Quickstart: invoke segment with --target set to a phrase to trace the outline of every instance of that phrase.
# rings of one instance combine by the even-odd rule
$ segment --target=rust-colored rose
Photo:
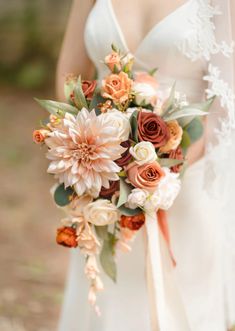
[[[103,187],[101,189],[100,194],[99,192],[100,197],[107,199],[111,198],[113,194],[117,191],[119,191],[120,183],[119,181],[109,181],[110,185],[110,187],[108,189]]]
[[[43,129],[39,129],[41,130],[34,130],[33,135],[33,141],[38,144],[43,143],[41,142],[45,142],[44,141],[47,136],[49,132],[50,131]]]
[[[121,69],[121,61],[120,57],[118,53],[113,51],[113,52],[105,57],[105,63],[109,68],[112,72],[117,71],[115,70],[120,71]]]
[[[138,115],[138,136],[140,141],[148,141],[152,143],[155,147],[156,148],[158,148],[165,145],[169,139],[170,137],[170,133],[167,125],[160,116],[156,115],[155,113],[143,111],[140,111]]]
[[[120,221],[120,226],[124,228],[127,228],[133,231],[137,231],[138,230],[144,225],[145,221],[145,217],[143,213],[133,216],[128,216],[122,215]]]
[[[169,156],[169,158],[179,160],[184,160],[184,157],[183,152],[181,147],[179,146],[177,149],[170,151]],[[172,167],[171,166],[171,171],[177,173],[181,172],[182,166],[183,163],[179,163],[181,164],[176,165]]]
[[[58,229],[57,230],[57,235],[56,240],[58,244],[67,247],[74,248],[78,246],[76,229],[72,227],[67,227],[65,226]]]
[[[176,120],[171,121],[167,122],[167,125],[170,133],[170,137],[166,144],[159,149],[160,152],[163,153],[167,153],[171,151],[171,150],[175,150],[179,145],[182,139],[183,131],[181,127]]]
[[[130,94],[133,81],[129,78],[127,74],[123,72],[118,73],[120,74],[112,74],[107,77],[102,82],[102,95],[104,98],[111,99],[117,104],[121,104],[125,102],[129,99]]]
[[[165,173],[157,161],[154,162],[142,165],[138,165],[137,163],[133,162],[129,165],[128,165],[126,170],[128,179],[133,186],[137,188],[145,189],[149,191],[154,191],[157,186],[159,182],[165,175]]]
[[[95,89],[97,85],[97,82],[95,80],[91,81],[87,80],[83,80],[82,83],[82,88],[84,95],[85,96],[87,100],[91,100],[93,96]]]
[[[121,145],[122,147],[126,148],[126,150],[121,156],[121,158],[120,158],[115,161],[118,166],[123,167],[128,164],[132,157],[132,156],[129,151],[129,150],[131,146],[131,144],[129,140],[122,142]]]

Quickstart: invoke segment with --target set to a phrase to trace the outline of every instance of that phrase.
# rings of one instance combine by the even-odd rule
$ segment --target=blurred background
[[[46,113],[34,102],[33,97],[54,99],[54,87],[55,67],[71,3],[71,0],[0,0],[0,160],[1,174],[0,196],[0,331],[52,331],[56,329],[62,298],[69,252],[55,244],[55,234],[60,218],[60,213],[53,204],[49,191],[53,183],[53,178],[46,174],[47,162],[44,157],[45,151],[32,143],[32,129],[38,128],[40,119],[46,117]]]

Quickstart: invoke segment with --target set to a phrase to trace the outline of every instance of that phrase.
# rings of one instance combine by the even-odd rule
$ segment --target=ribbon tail
[[[157,218],[158,224],[164,239],[165,239],[168,249],[172,261],[174,268],[176,265],[176,260],[175,260],[171,246],[171,243],[169,229],[168,224],[167,215],[165,210],[159,209],[157,212]]]
[[[185,313],[185,310],[178,292],[177,286],[174,279],[174,270],[169,252],[166,236],[167,232],[163,235],[163,227],[165,232],[166,228],[161,226],[166,224],[162,221],[160,226],[156,219],[156,213],[145,213],[146,224],[145,222],[147,237],[147,274],[150,303],[151,318],[153,331],[189,331],[190,329]]]

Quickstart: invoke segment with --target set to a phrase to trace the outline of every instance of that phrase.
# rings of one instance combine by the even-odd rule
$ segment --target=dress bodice
[[[151,29],[140,43],[133,55],[135,58],[135,70],[146,70],[158,68],[157,78],[160,86],[163,90],[171,87],[176,80],[177,90],[187,95],[187,97],[193,101],[197,101],[202,98],[205,90],[205,83],[202,79],[207,69],[206,61],[201,59],[193,61],[182,53],[182,46],[188,37],[193,38],[194,33],[193,26],[190,21],[190,17],[197,14],[199,4],[197,0],[187,0],[186,2],[164,18]],[[97,0],[87,19],[84,38],[88,54],[95,65],[98,73],[98,78],[102,77],[108,73],[107,67],[101,62],[110,51],[112,42],[124,52],[130,51],[114,11],[112,4],[112,0]]]

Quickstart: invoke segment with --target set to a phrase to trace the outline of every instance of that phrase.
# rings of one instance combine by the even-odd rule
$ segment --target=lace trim
[[[234,106],[235,96],[231,87],[229,87],[228,83],[220,78],[221,73],[218,67],[216,67],[209,63],[208,71],[208,75],[204,76],[204,80],[208,82],[210,86],[206,90],[207,97],[210,98],[216,96],[219,98],[221,107],[227,109],[227,115],[226,119],[221,119],[221,126],[220,130],[216,129],[215,128],[215,132],[218,136],[218,138],[224,138],[230,133],[230,129],[235,128],[235,117]]]
[[[225,41],[217,42],[214,33],[215,29],[215,25],[212,19],[214,16],[222,14],[218,6],[213,7],[210,3],[210,0],[196,0],[198,8],[192,15],[189,19],[190,23],[192,27],[192,32],[177,46],[182,53],[193,61],[203,58],[209,61],[212,55],[216,54],[221,52],[224,56],[229,57],[233,52],[234,43],[232,42],[229,46]]]

